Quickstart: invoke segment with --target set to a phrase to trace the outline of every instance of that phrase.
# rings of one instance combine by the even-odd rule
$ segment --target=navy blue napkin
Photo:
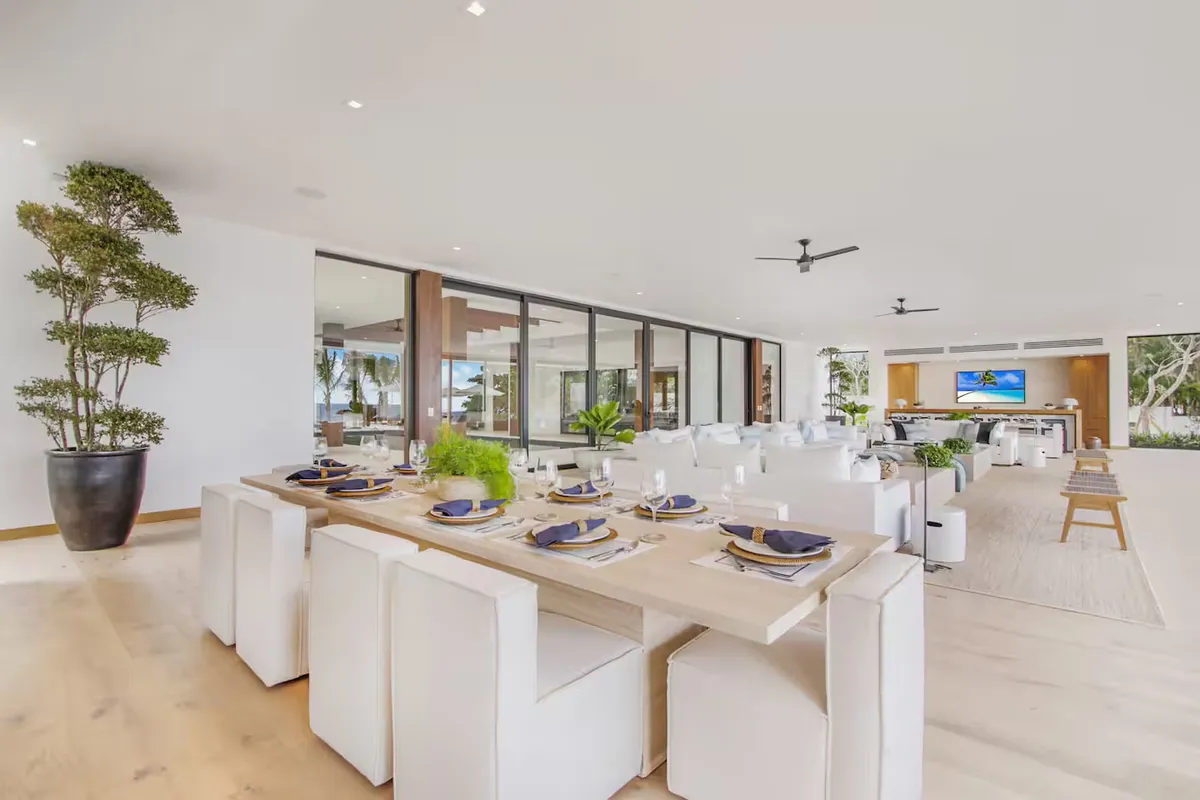
[[[314,462],[317,467],[331,468],[344,469],[350,466],[332,459],[327,458]]]
[[[594,494],[593,493],[599,492],[590,480],[588,481],[559,491],[560,494],[567,495]]]
[[[790,554],[802,552],[814,547],[831,544],[834,540],[829,537],[825,536],[789,530],[763,530],[762,542],[777,552]],[[756,528],[752,526],[721,523],[721,528],[727,532],[744,539],[753,540]]]
[[[343,473],[337,470],[331,471],[326,468],[314,468],[310,469],[299,470],[287,476],[286,481],[309,480],[313,480],[339,476]]]
[[[676,495],[668,498],[663,504],[658,507],[657,511],[685,510],[696,505],[696,500],[690,496],[686,495]]]
[[[327,488],[325,492],[331,494],[348,490],[358,490],[372,488],[376,488],[391,483],[393,479],[389,478],[364,478],[362,479],[353,479],[342,481]]]
[[[406,464],[393,465],[393,469],[397,471],[415,471],[415,469],[411,464],[405,463]]]
[[[465,499],[445,502],[433,506],[433,510],[446,516],[457,517],[464,516],[475,511],[481,511],[494,509],[508,502],[506,499],[475,501]]]
[[[571,540],[606,523],[607,519],[586,519],[549,527],[535,533],[534,537],[538,547],[545,547],[551,544]]]

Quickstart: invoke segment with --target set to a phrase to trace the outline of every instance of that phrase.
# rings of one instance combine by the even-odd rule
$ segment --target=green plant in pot
[[[946,420],[959,421],[969,421],[973,419],[973,415],[969,412],[961,411],[959,412],[952,412],[946,416]]]
[[[145,178],[126,170],[90,161],[67,167],[64,194],[74,207],[23,202],[16,209],[17,224],[45,247],[49,260],[25,275],[37,292],[54,298],[58,316],[44,327],[47,339],[61,347],[64,371],[57,376],[31,378],[15,388],[19,409],[42,424],[55,446],[47,452],[47,473],[53,516],[69,550],[94,550],[123,545],[135,521],[144,489],[147,447],[161,442],[166,420],[161,415],[124,403],[129,376],[141,365],[159,366],[170,342],[146,329],[146,322],[164,311],[185,309],[195,303],[196,289],[182,277],[145,258],[140,237],[145,234],[175,235],[181,231],[173,207]],[[132,312],[132,324],[91,321],[94,310],[119,303]],[[106,308],[103,317],[111,319],[113,312]]]
[[[616,426],[624,419],[617,401],[596,404],[592,409],[580,411],[577,421],[570,425],[572,431],[590,433],[595,441],[595,448],[579,448],[573,451],[578,468],[589,470],[597,462],[605,457],[605,452],[614,449],[617,444],[630,444],[634,439],[634,431],[627,429],[618,430]]]
[[[856,402],[845,402],[838,406],[838,410],[846,414],[850,421],[850,425],[855,426],[865,424],[867,415],[873,408],[873,406]]]
[[[913,449],[914,460],[919,464],[926,464],[932,468],[949,468],[953,466],[954,460],[953,453],[943,445],[931,442],[927,442],[916,445]]]
[[[971,452],[972,446],[968,440],[956,437],[943,440],[942,446],[952,454],[966,454]]]
[[[503,443],[467,437],[457,433],[447,424],[443,423],[433,445],[428,448],[429,461],[428,470],[437,475],[437,489],[443,500],[468,499],[512,499],[514,492],[514,480],[508,468],[509,447]]]

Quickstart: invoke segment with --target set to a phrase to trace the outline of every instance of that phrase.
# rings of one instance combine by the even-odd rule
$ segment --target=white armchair
[[[639,773],[642,761],[642,652],[633,641],[576,621],[537,610],[537,586],[529,581],[431,549],[397,563],[393,612],[395,756],[395,798],[490,798],[494,800],[600,800],[611,796]]]
[[[273,495],[256,493],[240,498],[236,516],[236,653],[268,687],[307,674],[307,638],[308,578],[305,554],[306,518],[304,508],[281,500]]]
[[[919,800],[921,796],[924,717],[924,587],[921,561],[907,554],[879,553],[830,587],[825,633],[801,624],[768,647],[709,630],[671,656],[668,669],[668,789],[690,800],[738,800],[742,798],[788,798],[792,800]]]
[[[350,525],[338,524],[314,530],[312,538],[308,652],[309,682],[309,726],[314,733],[378,787],[392,777],[393,756],[391,690],[391,590],[395,562],[418,553],[418,545],[406,539]]]

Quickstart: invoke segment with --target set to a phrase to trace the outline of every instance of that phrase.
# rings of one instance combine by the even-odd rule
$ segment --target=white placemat
[[[412,496],[408,493],[394,488],[389,492],[381,495],[366,497],[338,497],[331,495],[326,495],[329,499],[341,502],[346,502],[354,504],[363,504],[375,502],[383,502],[393,500],[403,499]]]
[[[487,538],[493,535],[513,534],[527,531],[537,524],[536,520],[516,517],[501,517],[487,520],[476,525],[451,525],[435,522],[421,515],[411,515],[406,519],[409,523],[428,531],[442,533],[450,533],[472,538]]]
[[[746,559],[741,559],[747,568],[744,572],[739,572],[733,557],[724,549],[713,551],[692,561],[693,564],[780,584],[787,583],[798,586],[806,584],[846,556],[853,548],[835,545],[832,557],[828,560],[800,566],[777,567],[764,564],[758,564]],[[765,572],[773,573],[768,576]]]
[[[515,547],[521,547],[537,554],[566,561],[577,565],[595,568],[617,563],[653,549],[656,545],[629,538],[620,537],[592,548],[574,551],[561,551],[537,547],[527,543],[524,533],[513,533],[497,539]],[[634,545],[633,549],[624,549]]]

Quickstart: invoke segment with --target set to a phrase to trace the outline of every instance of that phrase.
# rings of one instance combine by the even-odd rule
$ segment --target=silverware
[[[732,555],[728,555],[739,572],[745,572],[749,571],[765,575],[778,580],[791,583],[791,577],[779,574],[760,566],[747,564],[737,557]]]
[[[479,533],[489,533],[500,530],[504,528],[519,524],[523,522],[523,518],[513,518],[498,522],[488,524],[475,530]]]
[[[620,554],[636,550],[640,546],[640,541],[634,540],[631,544],[603,553],[587,557],[587,560],[602,563]]]

